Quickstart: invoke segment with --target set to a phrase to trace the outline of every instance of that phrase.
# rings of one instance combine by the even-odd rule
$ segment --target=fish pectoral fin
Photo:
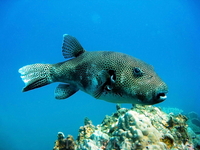
[[[95,89],[93,96],[97,99],[101,96],[102,92],[104,92],[104,89],[107,84],[109,78],[109,74],[107,70],[104,70],[100,71],[97,77],[96,76],[96,81],[97,79],[98,83]]]
[[[55,98],[61,100],[61,99],[65,99],[69,97],[75,93],[79,90],[76,86],[68,84],[59,84],[55,90],[55,94],[54,92],[55,96]]]
[[[64,58],[68,59],[69,58],[77,57],[81,54],[85,52],[85,51],[79,42],[76,38],[67,34],[65,34],[63,35],[64,39],[64,40],[62,48],[62,53],[64,57]]]
[[[113,90],[116,79],[116,75],[115,71],[111,70],[107,71],[108,70],[102,70],[98,76],[97,81],[98,79],[99,85],[97,89],[96,87],[96,91],[94,93],[94,97],[98,99],[101,95],[103,92],[108,93],[108,92],[112,92],[112,90]]]
[[[103,91],[103,90],[104,89],[100,88],[98,89],[94,92],[94,93],[93,97],[97,99],[100,97]]]

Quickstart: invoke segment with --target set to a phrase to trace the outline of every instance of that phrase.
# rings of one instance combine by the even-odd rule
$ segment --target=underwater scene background
[[[102,1],[98,0],[92,1],[52,0],[46,1],[16,0],[0,1],[0,49],[1,57],[0,61],[1,67],[0,88],[1,94],[0,117],[0,150],[27,150],[52,149],[58,132],[60,131],[77,137],[79,127],[83,125],[85,116],[91,119],[94,125],[100,124],[105,115],[110,115],[116,111],[116,104],[109,103],[105,101],[94,99],[89,95],[80,91],[71,97],[65,100],[56,100],[54,97],[54,90],[58,83],[55,83],[23,94],[21,90],[24,85],[17,70],[25,65],[35,63],[55,63],[64,61],[61,51],[63,39],[63,34],[67,33],[77,38],[85,49],[89,51],[106,50],[121,52],[134,56],[154,66],[155,70],[159,75],[168,85],[169,91],[167,100],[154,106],[168,108],[172,111],[181,112],[186,114],[192,111],[200,115],[200,101],[199,97],[200,81],[199,75],[200,71],[200,2],[197,0],[168,0],[170,1],[158,0],[153,1],[145,0],[129,0],[125,1],[119,0],[106,0]],[[132,104],[122,104],[122,107],[130,108]]]

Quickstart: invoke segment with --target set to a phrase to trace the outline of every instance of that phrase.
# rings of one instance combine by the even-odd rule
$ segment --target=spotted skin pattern
[[[83,91],[98,99],[107,100],[105,101],[116,103],[148,104],[155,104],[164,101],[166,98],[166,94],[168,90],[167,86],[156,73],[151,65],[148,64],[141,60],[126,54],[117,52],[109,51],[88,51],[84,50],[80,44],[77,39],[69,35],[64,35],[64,41],[62,49],[63,55],[67,59],[67,61],[55,64],[35,64],[22,67],[19,71],[22,79],[26,85],[23,90],[24,91],[30,90],[55,82],[62,82],[67,85],[58,86],[55,93],[57,99],[61,99],[68,98],[79,90]]]

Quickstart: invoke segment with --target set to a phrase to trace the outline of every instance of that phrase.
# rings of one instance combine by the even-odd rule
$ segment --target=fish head
[[[130,64],[125,66],[127,66],[121,73],[118,84],[119,82],[121,89],[124,93],[121,95],[126,95],[126,99],[130,101],[127,103],[150,105],[159,103],[164,101],[167,97],[166,95],[168,91],[168,88],[165,82],[162,81],[162,80],[157,74],[154,70],[152,66],[148,64],[143,61],[136,58],[133,58]]]

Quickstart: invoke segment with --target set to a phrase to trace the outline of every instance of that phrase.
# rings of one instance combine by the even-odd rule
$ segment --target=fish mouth
[[[149,99],[145,96],[143,95],[138,94],[137,97],[138,101],[140,104],[151,105],[163,102],[164,101],[167,99],[167,95],[165,95],[169,92],[167,91],[159,91],[155,93],[154,93],[152,97]]]
[[[158,103],[162,102],[167,99],[167,95],[165,95],[169,92],[165,91],[164,91],[157,93],[155,97],[156,104],[157,103]]]

